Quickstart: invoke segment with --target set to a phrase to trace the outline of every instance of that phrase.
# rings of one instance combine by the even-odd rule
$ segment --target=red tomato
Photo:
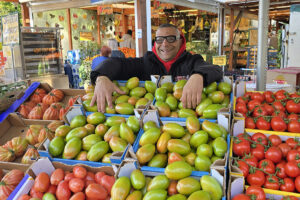
[[[250,117],[246,117],[245,120],[245,127],[251,129],[255,129],[256,128],[255,124],[254,119]]]
[[[251,145],[256,147],[254,148],[251,147],[251,154],[259,160],[257,161],[264,159],[265,155],[264,148],[264,146],[260,144],[253,144]]]
[[[81,192],[83,189],[85,185],[84,181],[82,179],[78,178],[74,178],[70,180],[69,183],[69,189],[74,193]]]
[[[275,107],[275,110],[279,110],[283,112],[285,112],[286,109],[285,108],[281,102],[279,101],[275,101],[275,103],[274,101],[272,105]]]
[[[244,156],[245,154],[249,154],[250,152],[250,142],[244,139],[238,138],[234,138],[233,147],[233,153],[238,156]]]
[[[242,97],[238,97],[236,101],[236,104],[240,103],[247,104],[248,102],[248,98]]]
[[[300,122],[296,120],[291,120],[288,124],[288,131],[291,132],[296,133],[300,133]]]
[[[286,173],[285,172],[285,167],[286,163],[287,162],[283,161],[281,162],[276,165],[276,169],[278,170],[276,175],[280,178],[282,179],[287,177]]]
[[[236,107],[236,112],[241,113],[247,113],[248,111],[247,106],[246,108],[246,104],[242,103],[237,103],[235,109]]]
[[[300,103],[296,103],[294,100],[290,100],[288,101],[287,101],[286,105],[286,109],[289,113],[293,113],[297,114],[300,113]]]
[[[285,112],[284,111],[276,110],[272,113],[272,115],[270,116],[275,117],[277,116],[285,119],[287,116]]]
[[[266,103],[265,103],[261,106],[263,106],[267,113],[267,115],[272,115],[272,114],[274,111],[275,110],[274,107]]]
[[[244,95],[245,98],[250,99],[253,92],[246,92]]]
[[[258,143],[260,143],[264,145],[267,145],[268,143],[267,136],[262,133],[258,132],[254,134],[253,134],[251,138],[252,140]]]
[[[261,105],[261,102],[257,100],[252,100],[248,102],[247,106],[249,111],[255,110],[254,109],[255,107]]]
[[[263,118],[265,117],[259,117],[256,122],[256,127],[261,130],[270,130],[271,126],[269,122],[265,119]]]
[[[177,194],[178,192],[176,186],[177,188],[177,181],[173,180],[172,180],[169,185],[168,190],[168,195],[171,196]]]
[[[248,164],[254,167],[257,167],[258,163],[258,161],[256,157],[252,155],[245,155],[243,158],[247,164]]]
[[[282,153],[284,159],[286,157],[288,153],[292,148],[286,143],[282,143],[279,145],[278,146],[280,149]]]
[[[298,176],[295,180],[295,186],[297,191],[300,192],[300,176]]]
[[[101,178],[101,182],[100,184],[107,190],[109,194],[111,193],[111,189],[112,187],[115,182],[115,178],[113,176],[105,175]]]
[[[71,200],[85,200],[85,194],[82,192],[77,192],[79,193],[75,193],[70,199]]]
[[[65,171],[59,168],[54,171],[53,172],[51,175],[50,179],[50,183],[53,185],[58,185],[60,181],[64,180],[64,176],[65,176],[64,172]]]
[[[243,161],[239,160],[237,163],[237,167],[243,172],[243,176],[246,178],[248,176],[249,170],[249,166]]]
[[[272,145],[273,146],[277,146],[281,144],[282,143],[281,138],[277,135],[270,135],[268,138]]]
[[[255,107],[253,112],[252,115],[254,117],[265,116],[269,115],[268,114],[266,110],[263,106],[259,106]]]
[[[234,196],[232,200],[251,200],[249,196],[245,194],[239,194],[235,196]]]
[[[271,147],[266,151],[265,155],[265,159],[266,158],[274,162],[275,163],[279,163],[281,161],[282,157],[282,153],[279,147]]]
[[[288,93],[284,90],[280,90],[275,93],[275,98],[278,100],[284,100],[289,97]]]
[[[66,173],[64,180],[69,181],[73,178],[75,178],[74,174],[72,173],[68,173],[67,175]]]
[[[294,196],[285,196],[280,200],[298,200],[298,198]]]
[[[108,195],[108,193],[104,187],[99,184],[91,184],[85,189],[85,193],[88,198],[95,199],[105,199]]]
[[[34,188],[35,191],[42,192],[46,192],[48,189],[50,185],[50,179],[48,174],[44,172],[41,172],[36,178],[34,184],[33,188]]]
[[[283,184],[281,184],[280,189],[282,191],[290,192],[294,192],[295,188],[295,186],[294,182],[292,178],[284,178],[283,180]]]
[[[256,200],[265,200],[266,198],[266,196],[263,189],[261,187],[255,186],[249,186],[246,191],[246,195],[252,196],[252,195],[256,197]]]
[[[278,179],[276,176],[268,176],[270,175],[266,176],[266,180],[264,186],[265,188],[269,189],[278,190],[280,187]]]
[[[87,174],[85,178],[85,180],[95,180],[95,174],[91,172],[87,172]]]
[[[249,173],[247,177],[247,181],[249,184],[249,185],[253,186],[257,186],[261,187],[265,182],[265,176],[263,172],[259,170],[257,170],[253,173]]]
[[[31,193],[30,194],[32,198],[35,198],[42,199],[44,194],[44,193],[36,191],[35,191]]]
[[[298,163],[295,161],[289,161],[291,162],[287,162],[285,166],[285,172],[288,176],[293,178],[299,176],[300,174],[300,168],[298,167]]]
[[[286,159],[288,160],[286,161],[297,161],[295,162],[300,163],[300,152],[296,150],[290,150],[287,155]]]
[[[29,195],[25,194],[24,194],[17,199],[19,200],[30,200],[31,198]]]
[[[101,178],[105,175],[107,175],[103,172],[97,172],[95,175],[95,179],[96,183],[101,184]]]
[[[57,187],[57,186],[54,185],[50,185],[49,189],[48,187],[47,193],[50,193],[55,195]]]
[[[280,117],[273,117],[271,121],[271,126],[274,131],[280,131],[284,132],[287,128],[287,125],[284,120]]]
[[[286,141],[287,144],[293,149],[297,147],[298,146],[298,142],[294,140],[296,139],[292,138],[288,138]]]
[[[258,100],[261,104],[265,99],[265,98],[263,94],[257,92],[253,92],[255,93],[252,93],[251,98],[253,100]]]
[[[61,181],[58,185],[57,187],[56,194],[57,200],[65,200],[70,198],[71,194],[71,192],[69,188],[69,181],[63,180],[65,181]]]
[[[96,181],[94,180],[86,180],[85,183],[85,189],[89,184],[96,183]]]
[[[300,97],[299,93],[295,92],[291,94],[290,97],[293,98],[299,98]]]
[[[73,169],[73,173],[76,178],[83,178],[81,179],[85,178],[86,174],[87,176],[87,171],[84,167],[80,166],[75,166]]]
[[[258,165],[260,169],[264,169],[262,170],[268,173],[273,174],[275,173],[275,166],[274,164],[271,160],[267,159],[263,159],[265,160],[261,160]]]
[[[265,91],[263,94],[265,98],[265,100],[267,103],[271,103],[275,100],[273,92],[269,91]]]
[[[293,113],[294,114],[290,114],[287,118],[290,120],[298,120],[299,118],[299,116],[298,115]]]

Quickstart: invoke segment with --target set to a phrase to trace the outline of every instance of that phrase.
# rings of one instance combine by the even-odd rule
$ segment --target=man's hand
[[[120,94],[125,94],[125,92],[118,88],[110,79],[105,76],[100,76],[102,77],[98,77],[95,84],[94,95],[91,102],[90,106],[93,106],[96,101],[97,103],[97,107],[99,112],[105,113],[106,107],[106,103],[107,101],[107,105],[111,108],[113,108],[112,99],[112,93],[115,91]]]
[[[202,75],[198,74],[193,74],[189,79],[185,85],[183,89],[183,91],[181,99],[183,106],[183,108],[196,108],[196,107],[201,101],[203,86],[203,79]]]

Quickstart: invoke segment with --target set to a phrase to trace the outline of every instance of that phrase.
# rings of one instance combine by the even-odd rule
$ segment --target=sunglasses
[[[174,43],[175,41],[180,39],[180,36],[170,35],[168,36],[159,36],[155,37],[155,42],[158,44],[162,44],[164,41],[165,40],[169,43]]]

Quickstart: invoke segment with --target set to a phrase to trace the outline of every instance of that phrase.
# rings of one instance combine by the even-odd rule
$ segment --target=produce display
[[[115,114],[134,115],[134,108],[138,108],[140,106],[146,106],[149,101],[153,101],[154,97],[154,93],[156,88],[156,84],[150,81],[146,81],[144,87],[140,86],[141,85],[139,80],[136,76],[127,81],[125,86],[120,86],[115,80],[114,82],[121,90],[125,92],[125,94],[121,95],[115,92],[113,95],[113,109],[107,106],[106,109],[106,113]],[[83,96],[83,101],[84,99],[83,105],[86,111],[91,112],[97,112],[97,107],[96,103],[91,108],[90,103],[93,96],[93,86],[89,86],[86,91],[87,95]]]
[[[169,82],[162,84],[160,88],[156,89],[155,94],[155,105],[157,108],[161,117],[176,117],[185,118],[189,116],[193,116],[208,119],[216,119],[218,110],[225,107],[228,107],[230,103],[230,99],[231,89],[232,88],[231,84],[224,82],[217,84],[215,81],[203,89],[201,103],[194,109],[183,108],[182,103],[180,100],[182,95],[183,88],[188,80],[180,80],[174,84]]]
[[[110,191],[116,179],[112,176],[108,175],[104,172],[100,172],[94,173],[89,171],[85,168],[81,166],[75,166],[72,171],[65,171],[60,168],[55,169],[50,176],[44,172],[39,173],[35,179],[34,184],[29,193],[21,196],[18,200],[28,200],[32,198],[50,200],[73,200],[96,199],[106,200],[110,199]]]
[[[289,192],[300,192],[300,170],[299,166],[300,160],[300,147],[298,139],[288,138],[285,142],[277,135],[272,135],[268,136],[258,132],[250,136],[244,132],[233,138],[233,164],[237,166],[242,172],[249,186],[257,186],[273,190],[279,190]]]
[[[227,151],[227,132],[225,128],[215,123],[206,120],[200,125],[198,118],[189,116],[186,120],[186,128],[176,123],[166,123],[160,128],[152,121],[146,122],[143,127],[144,131],[134,147],[138,161],[142,165],[146,165],[152,167],[156,167],[163,168],[176,161],[185,161],[197,171],[210,171],[211,164],[216,160],[223,159]]]
[[[22,117],[26,119],[49,120],[63,120],[63,118],[64,114],[68,111],[69,107],[73,105],[75,101],[78,97],[76,97],[69,99],[68,103],[69,104],[65,105],[60,101],[62,101],[64,97],[64,93],[60,90],[59,89],[55,89],[51,90],[48,94],[44,89],[38,87],[30,97],[28,101],[24,102],[19,108],[18,111],[21,115]]]
[[[22,156],[21,163],[25,164],[29,164],[31,163],[31,159],[35,159],[39,157],[38,151],[37,151],[36,147],[40,146],[43,141],[47,138],[52,139],[54,136],[53,128],[54,129],[60,125],[62,125],[62,122],[56,121],[54,121],[47,126],[39,125],[30,125],[27,130],[25,138],[18,136],[20,137],[15,137],[8,141],[2,146],[0,146],[0,161],[8,162],[12,162],[16,159]]]
[[[14,169],[8,172],[4,175],[5,172],[1,169],[0,170],[0,180],[1,178],[0,187],[0,199],[2,200],[7,199],[12,192],[23,178],[24,176],[24,172],[16,169]]]
[[[60,125],[55,131],[55,138],[49,143],[49,153],[54,157],[61,157],[65,159],[72,159],[97,162],[98,161],[105,163],[110,163],[110,158],[111,152],[124,151],[128,143],[133,144],[135,140],[137,132],[139,131],[139,122],[135,116],[130,116],[127,120],[123,117],[117,116],[106,118],[104,114],[99,112],[95,112],[87,116],[81,115],[76,116],[71,120],[70,125]]]
[[[300,123],[299,119],[300,109],[300,95],[296,93],[289,94],[284,90],[280,90],[276,92],[267,91],[263,93],[257,92],[247,92],[241,97],[237,98],[235,107],[235,111],[242,114],[245,118],[245,124],[246,128],[253,129],[267,130],[280,131],[284,132],[285,131],[297,133],[300,133]]]
[[[188,171],[183,168],[174,168],[172,165],[172,169],[166,169],[166,173],[163,175],[158,175],[154,177],[150,177],[146,176],[139,170],[135,170],[131,173],[130,178],[125,176],[119,177],[115,182],[111,190],[111,200],[156,200],[200,200],[220,200],[223,195],[223,191],[222,187],[219,183],[214,177],[207,175],[201,176],[200,181],[192,177],[190,177],[191,171],[186,173],[179,178],[174,179],[174,174],[178,174],[178,170]],[[182,161],[178,161],[172,164],[174,164],[184,162]]]

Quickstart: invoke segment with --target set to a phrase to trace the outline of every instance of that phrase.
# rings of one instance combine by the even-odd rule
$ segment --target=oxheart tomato
[[[250,117],[246,117],[245,122],[245,127],[251,129],[255,129],[256,128],[255,124],[254,119]]]
[[[282,179],[287,177],[286,173],[285,172],[285,168],[286,162],[284,161],[281,162],[276,165],[277,174],[276,175],[280,178]]]
[[[294,182],[292,178],[284,178],[283,180],[283,184],[281,184],[280,189],[280,190],[288,192],[294,192],[295,188],[295,186]]]
[[[238,168],[243,172],[243,176],[246,178],[248,176],[249,170],[249,165],[247,164],[243,161],[240,160],[236,163]]]
[[[293,178],[299,176],[300,174],[300,163],[298,163],[295,161],[290,161],[286,163],[285,168],[285,172],[288,176]]]
[[[269,122],[263,117],[259,117],[256,122],[256,127],[261,130],[270,130],[271,126]]]
[[[265,160],[261,160],[258,165],[259,168],[263,170],[263,171],[268,173],[273,174],[275,173],[275,166],[274,164],[271,160],[267,159],[263,159]]]
[[[271,142],[272,146],[277,146],[281,144],[282,142],[281,138],[277,135],[270,135],[268,138],[269,141]]]
[[[251,147],[251,154],[255,157],[256,157],[258,161],[264,159],[265,155],[264,148],[264,146],[260,144],[252,144]]]
[[[265,100],[267,103],[271,103],[275,100],[274,93],[270,91],[265,91],[263,94],[265,98]]]
[[[265,182],[265,176],[263,172],[259,170],[257,170],[253,173],[249,173],[247,177],[247,181],[249,184],[249,185],[253,186],[257,186],[261,187]]]
[[[274,131],[280,131],[284,132],[287,128],[287,125],[284,120],[280,117],[273,117],[271,121],[271,126]]]
[[[253,134],[251,138],[252,140],[256,142],[261,144],[266,145],[268,144],[267,136],[262,133],[258,132],[254,134]]]
[[[270,160],[274,162],[275,163],[279,163],[281,161],[282,157],[282,153],[279,147],[271,147],[266,151],[265,156],[265,158]]]
[[[251,200],[249,196],[245,194],[239,194],[235,196],[234,196],[232,200]]]
[[[249,111],[255,110],[254,109],[255,107],[261,105],[261,102],[257,100],[252,100],[248,102],[247,106]]]
[[[300,122],[297,120],[291,120],[288,124],[288,131],[291,132],[296,133],[300,133]]]
[[[286,105],[286,109],[289,113],[293,113],[297,114],[300,113],[300,103],[297,102],[297,104],[294,100],[291,100],[287,101]]]
[[[244,139],[237,137],[238,138],[234,138],[233,145],[233,153],[238,156],[244,156],[245,154],[249,154],[250,152],[250,142]]]
[[[295,182],[295,186],[297,191],[300,192],[300,176],[298,176],[297,178],[296,176]]]
[[[250,197],[251,199],[255,199],[256,198],[252,198],[251,197],[251,196],[255,196],[257,198],[256,199],[257,200],[265,200],[266,198],[266,196],[263,189],[261,187],[257,186],[249,186],[246,191],[246,195],[250,195]]]
[[[263,94],[257,92],[253,92],[255,93],[252,93],[251,98],[253,100],[258,100],[261,104],[265,99],[265,98]]]
[[[296,150],[290,150],[287,155],[286,157],[287,161],[297,161],[295,162],[300,163],[300,151]]]
[[[276,176],[268,176],[270,175],[266,176],[266,180],[264,186],[265,188],[269,189],[278,190],[280,187],[278,179]]]

